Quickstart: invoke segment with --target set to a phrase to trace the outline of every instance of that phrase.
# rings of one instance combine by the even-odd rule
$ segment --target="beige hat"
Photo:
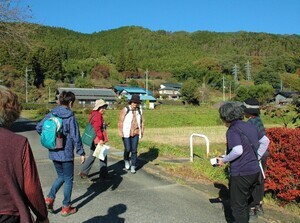
[[[106,106],[107,108],[108,105],[104,100],[100,99],[101,100],[96,100],[95,105],[93,109],[93,110],[97,110],[101,107]]]

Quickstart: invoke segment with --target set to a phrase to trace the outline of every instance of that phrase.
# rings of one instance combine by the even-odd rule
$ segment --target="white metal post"
[[[193,133],[190,137],[190,162],[193,162],[193,137],[196,136],[204,138],[206,142],[206,155],[208,158],[209,150],[209,141],[208,137],[202,134]]]

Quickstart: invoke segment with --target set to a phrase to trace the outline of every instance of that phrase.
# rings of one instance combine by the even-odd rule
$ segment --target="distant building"
[[[278,92],[277,94],[276,92],[275,99],[275,103],[278,104],[287,104],[292,102],[293,98],[293,96],[300,95],[300,92]]]
[[[70,91],[74,93],[76,97],[76,99],[80,105],[93,107],[94,106],[95,100],[101,99],[105,100],[108,104],[112,104],[116,102],[117,100],[117,96],[115,92],[111,89],[101,88],[58,88],[57,91],[56,95],[58,95],[63,91]]]
[[[168,99],[178,100],[181,96],[180,90],[182,86],[181,84],[171,83],[165,83],[160,85],[159,93],[161,98],[164,96]]]
[[[137,94],[140,95],[140,98],[144,107],[147,100],[149,103],[149,108],[152,109],[154,108],[154,105],[156,101],[156,98],[153,97],[153,92],[148,90],[148,92],[146,89],[138,87],[131,87],[115,86],[114,88],[117,93],[119,96],[120,99],[123,95],[124,96],[129,100],[133,94]]]

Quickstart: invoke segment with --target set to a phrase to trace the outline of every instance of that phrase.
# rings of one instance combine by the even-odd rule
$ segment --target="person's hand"
[[[224,164],[223,159],[220,157],[216,157],[218,165],[221,166],[225,165]]]
[[[99,140],[98,144],[103,145],[104,143],[104,141],[103,140]]]
[[[85,156],[83,155],[84,156],[80,156],[81,162],[82,165],[85,161]]]
[[[50,223],[48,217],[46,219],[42,221],[37,219],[36,218],[36,222],[34,223]]]
[[[118,133],[120,137],[123,137],[123,135],[122,131],[119,131]]]

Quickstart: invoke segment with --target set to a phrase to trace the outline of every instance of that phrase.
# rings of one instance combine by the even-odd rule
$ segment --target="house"
[[[88,106],[93,107],[96,100],[101,99],[105,100],[108,104],[112,104],[116,102],[117,98],[117,96],[115,92],[111,89],[101,88],[58,88],[56,94],[57,95],[58,95],[63,91],[69,91],[74,92],[77,102],[83,106]]]
[[[129,100],[133,94],[137,94],[140,95],[140,98],[142,102],[142,106],[146,106],[145,104],[148,100],[149,104],[149,109],[154,109],[154,105],[156,101],[156,98],[153,97],[153,92],[149,90],[143,89],[145,88],[135,87],[129,87],[115,86],[114,88],[116,92],[118,92],[119,97],[120,99],[123,95],[124,96]]]
[[[293,96],[300,95],[300,92],[285,92],[281,91],[281,92],[276,93],[275,98],[275,103],[278,104],[287,104],[292,102],[293,98]]]
[[[166,96],[168,100],[169,99],[178,100],[180,97],[181,96],[180,91],[182,85],[181,84],[167,83],[163,83],[165,84],[161,84],[160,87],[159,91],[160,97]]]

